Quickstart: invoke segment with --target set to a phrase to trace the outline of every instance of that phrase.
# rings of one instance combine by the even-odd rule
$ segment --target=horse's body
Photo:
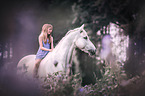
[[[48,53],[45,58],[41,61],[38,72],[39,77],[45,77],[49,74],[59,71],[66,72],[70,63],[72,56],[73,51],[76,47],[85,52],[91,54],[95,54],[96,49],[92,42],[90,41],[86,32],[84,29],[84,25],[83,25],[79,28],[77,28],[68,32],[62,39],[54,49],[53,51]],[[23,57],[19,62],[17,67],[18,67],[19,70],[17,72],[21,74],[25,73],[25,76],[32,77],[34,65],[35,65],[35,55],[30,55]]]

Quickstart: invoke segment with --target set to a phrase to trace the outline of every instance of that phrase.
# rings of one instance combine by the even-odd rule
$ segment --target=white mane
[[[57,46],[61,44],[63,41],[69,34],[74,32],[79,31],[80,28],[76,28],[72,30],[69,30],[65,35],[58,43],[55,48],[57,49]]]

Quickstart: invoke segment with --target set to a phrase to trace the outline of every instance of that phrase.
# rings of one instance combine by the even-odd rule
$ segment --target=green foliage
[[[108,65],[105,69],[105,73],[102,72],[102,75],[103,77],[99,79],[96,78],[96,84],[92,85],[88,85],[84,86],[84,89],[88,90],[87,91],[88,96],[97,96],[95,95],[100,96],[111,96],[115,94],[115,88],[119,87],[118,86],[118,83],[117,78],[115,73],[111,73],[111,70],[109,66]]]
[[[74,96],[75,91],[81,86],[81,81],[82,81],[79,74],[71,75],[73,76],[68,76],[65,74],[61,72],[57,72],[51,75],[49,73],[47,78],[45,78],[44,83],[42,86],[44,93],[45,93],[44,96]]]
[[[123,76],[124,72],[122,68],[121,70],[121,67],[114,66],[115,68],[115,70],[111,68],[113,67],[112,65],[100,64],[103,65],[102,69],[99,70],[101,70],[102,78],[99,78],[99,80],[96,76],[96,83],[94,85],[90,84],[90,85],[81,86],[82,80],[79,73],[74,75],[68,76],[65,74],[61,72],[57,72],[51,75],[49,73],[47,78],[45,78],[43,86],[42,86],[45,93],[44,96],[113,96],[117,94],[118,93],[116,93],[119,87],[119,83],[122,77],[124,78]],[[118,61],[116,64],[120,65]],[[103,63],[105,63],[104,61]]]

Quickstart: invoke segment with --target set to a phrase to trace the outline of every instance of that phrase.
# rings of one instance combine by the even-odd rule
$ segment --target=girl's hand
[[[53,49],[49,49],[49,50],[51,53]]]

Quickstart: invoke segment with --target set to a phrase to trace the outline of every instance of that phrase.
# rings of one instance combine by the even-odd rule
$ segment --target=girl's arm
[[[48,51],[53,51],[50,49],[48,49],[44,47],[43,46],[42,39],[43,41],[41,34],[38,39],[39,41],[39,45],[41,50]]]
[[[51,35],[51,49],[53,50],[54,49],[53,42],[53,37]]]

